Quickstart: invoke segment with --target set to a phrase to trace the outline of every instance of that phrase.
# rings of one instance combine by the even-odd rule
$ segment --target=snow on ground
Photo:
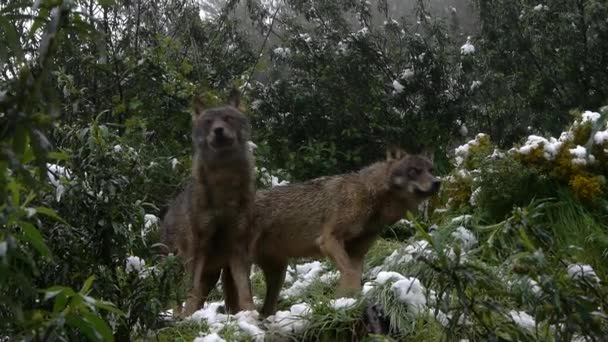
[[[425,294],[426,290],[425,289],[417,278],[409,277],[396,281],[391,288],[397,297],[402,303],[407,304],[409,308],[415,313],[418,314],[425,310],[427,302]]]
[[[474,234],[463,226],[460,226],[451,234],[454,239],[461,242],[465,250],[469,250],[474,247],[477,243],[477,240]]]
[[[390,280],[401,280],[405,279],[405,277],[399,273],[391,271],[381,271],[376,277],[375,282],[378,284],[382,285],[389,281]]]
[[[523,328],[531,331],[535,329],[536,323],[534,317],[533,317],[525,312],[521,311],[510,311],[509,315],[517,325]]]
[[[372,282],[365,282],[363,285],[362,289],[362,293],[364,296],[368,294],[369,292],[375,288],[375,284]]]
[[[346,298],[342,297],[331,301],[330,306],[337,310],[344,309],[349,309],[356,305],[356,299],[352,298]]]
[[[275,312],[276,314],[267,318],[270,323],[269,328],[277,330],[285,334],[293,334],[298,333],[304,330],[308,323],[306,316],[310,315],[311,309],[309,305],[305,303],[299,303],[291,306],[289,310]]]
[[[567,270],[569,277],[575,280],[581,279],[585,279],[592,280],[599,283],[599,278],[591,266],[587,264],[570,264]]]
[[[281,292],[283,296],[290,297],[296,297],[300,295],[311,285],[317,280],[319,280],[323,272],[326,271],[326,267],[322,263],[318,261],[314,261],[308,263],[296,265],[294,273],[292,268],[288,268],[288,274],[295,274],[297,275],[296,279],[291,286]]]
[[[224,342],[226,341],[222,338],[216,333],[212,333],[203,337],[199,337],[194,340],[194,342]]]
[[[205,304],[204,308],[197,311],[186,319],[198,322],[206,322],[210,329],[209,333],[205,336],[198,337],[195,341],[222,341],[218,333],[228,326],[238,328],[239,333],[250,337],[257,341],[264,341],[266,334],[265,325],[271,331],[276,331],[286,334],[298,333],[304,329],[308,323],[306,316],[310,314],[311,310],[308,304],[304,303],[300,303],[292,305],[289,310],[279,311],[274,315],[270,316],[264,320],[261,319],[257,311],[242,311],[234,315],[223,314],[219,312],[219,308],[223,306],[223,302],[213,302]],[[349,302],[343,302],[339,302],[344,308]]]
[[[427,249],[429,246],[428,242],[424,240],[418,240],[420,241],[415,241],[408,245],[395,251],[384,260],[384,265],[397,265],[411,262],[418,257],[423,256],[427,256],[431,253]]]

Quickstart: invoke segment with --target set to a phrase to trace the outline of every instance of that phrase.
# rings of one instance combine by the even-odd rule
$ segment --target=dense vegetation
[[[366,338],[405,340],[605,340],[608,336],[608,107],[608,4],[600,0],[557,1],[463,0],[458,1],[318,0],[257,1],[131,0],[11,0],[0,5],[0,340],[126,340],[133,339],[190,340],[203,335],[241,340],[286,337],[311,340],[358,340]],[[444,180],[442,192],[419,214],[388,229],[367,258],[365,293],[354,299],[331,300],[336,275],[327,262],[293,264],[276,317],[261,321],[253,313],[227,318],[214,303],[187,322],[167,320],[162,313],[184,297],[183,273],[178,258],[157,256],[158,226],[169,201],[176,195],[190,172],[190,100],[197,94],[212,104],[220,104],[232,86],[240,87],[253,124],[259,187],[354,170],[381,158],[387,145],[431,153]],[[260,273],[253,273],[255,295],[262,296],[264,285]]]

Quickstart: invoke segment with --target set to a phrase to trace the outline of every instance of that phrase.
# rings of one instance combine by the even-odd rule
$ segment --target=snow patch
[[[431,252],[427,250],[428,242],[424,240],[420,240],[412,243],[400,249],[395,251],[384,260],[384,265],[397,265],[410,262],[416,258],[422,256],[429,255]]]
[[[594,124],[601,118],[601,114],[597,112],[587,111],[585,111],[582,115],[582,123],[586,123],[588,122],[592,124]]]
[[[512,310],[514,311],[510,311],[509,315],[517,325],[521,327],[530,331],[534,330],[536,325],[535,319],[530,315],[525,312],[521,311],[516,311]]]
[[[262,167],[259,171],[260,172],[263,183],[272,187],[279,186],[281,186],[289,184],[289,181],[285,180],[280,181],[278,177],[271,174],[270,173],[267,169]],[[257,167],[256,170],[257,172]]]
[[[398,80],[394,80],[392,83],[392,86],[394,90],[393,92],[394,94],[398,94],[404,91],[404,87]]]
[[[173,171],[176,167],[179,163],[178,159],[174,157],[175,158],[170,159],[170,163]]]
[[[136,256],[130,256],[126,258],[125,272],[128,273],[132,273],[130,272],[138,273],[142,271],[145,266],[145,260]]]
[[[543,155],[545,159],[550,160],[554,160],[558,153],[563,143],[562,139],[558,140],[552,137],[549,139],[542,137],[534,135],[530,135],[527,140],[525,144],[516,151],[523,155],[528,155],[534,150],[539,148],[543,148]]]
[[[267,319],[270,323],[270,327],[274,328],[283,333],[284,334],[296,334],[305,329],[308,324],[308,319],[305,317],[311,314],[311,309],[309,305],[305,303],[298,303],[300,304],[295,304],[290,307],[289,311],[278,311],[273,315],[268,317]]]
[[[460,166],[464,160],[469,155],[471,147],[473,146],[477,146],[480,144],[480,140],[488,136],[484,133],[478,133],[475,138],[460,146],[455,149],[456,161],[456,166]],[[456,124],[460,124],[460,120],[457,120]]]
[[[603,130],[605,131],[598,131],[594,136],[594,142],[598,145],[602,145],[607,142],[608,142],[608,130]]]
[[[314,281],[320,279],[321,273],[325,270],[320,261],[314,261],[304,264],[296,265],[296,272],[297,278],[290,287],[282,291],[286,297],[294,297],[298,296],[304,292]]]
[[[473,81],[470,87],[470,90],[473,91],[482,85],[482,82],[477,80]]]
[[[597,275],[591,266],[587,264],[572,264],[568,266],[567,272],[570,278],[576,280],[584,278],[598,282],[600,281]]]
[[[365,282],[363,285],[362,289],[362,293],[364,296],[368,294],[369,292],[375,288],[375,286],[373,282]]]
[[[376,283],[382,285],[389,281],[390,280],[397,280],[397,281],[405,279],[405,277],[399,273],[391,271],[383,271],[377,274],[375,281]]]
[[[454,217],[451,221],[452,224],[469,224],[472,219],[472,215],[462,215],[460,216]]]
[[[263,341],[265,337],[265,332],[259,326],[260,321],[258,311],[241,311],[234,315],[229,315],[218,312],[218,309],[223,306],[222,302],[211,302],[205,304],[203,308],[195,312],[189,317],[186,319],[200,322],[204,320],[209,325],[211,333],[216,333],[223,329],[227,324],[235,324],[242,332],[251,337],[256,341]]]
[[[414,313],[418,314],[422,312],[426,307],[427,302],[425,295],[425,289],[417,278],[410,277],[399,280],[393,284],[391,288],[397,297],[399,301],[408,305],[408,306]]]
[[[257,311],[241,311],[234,316],[240,329],[248,335],[254,338],[255,341],[264,341],[265,335],[265,331],[258,327],[259,319],[259,315]]]
[[[63,178],[69,180],[71,179],[71,174],[70,170],[62,166],[54,164],[47,163],[47,176],[50,182],[56,189],[56,201],[60,202],[62,197],[66,190],[64,185],[59,181]]]
[[[25,209],[27,218],[30,218],[34,216],[37,212],[35,208],[28,207],[26,208]]]
[[[256,145],[253,141],[249,141],[247,142],[248,146],[250,152],[253,152],[258,148],[257,143]],[[260,100],[255,100],[258,101]]]
[[[414,71],[410,68],[406,68],[401,75],[402,80],[403,79],[407,79],[411,78],[415,75]]]
[[[356,302],[357,302],[356,299],[352,298],[346,298],[342,297],[331,301],[330,306],[337,310],[344,309],[349,309],[355,306]]]
[[[576,165],[586,165],[587,163],[587,151],[585,147],[578,145],[573,149],[569,149],[570,154],[574,156],[573,160],[572,158],[572,163]]]
[[[471,38],[472,37],[468,36],[466,42],[461,48],[461,54],[466,55],[470,55],[474,53],[475,53],[475,46],[471,44]]]
[[[144,226],[146,230],[149,230],[152,226],[156,226],[158,224],[159,220],[160,219],[156,216],[152,214],[145,214],[144,217]]]
[[[465,250],[469,250],[475,246],[477,244],[477,240],[474,234],[463,226],[459,226],[451,235],[456,240],[461,241],[462,245]]]
[[[481,187],[479,187],[473,191],[470,197],[469,202],[473,207],[477,206],[477,200],[481,191]]]
[[[282,58],[286,58],[290,56],[291,55],[291,51],[290,48],[286,47],[287,48],[279,47],[278,47],[273,50],[274,54]]]
[[[218,335],[218,334],[214,332],[208,335],[200,337],[195,338],[194,342],[226,342],[226,340],[225,340]]]
[[[319,279],[322,283],[329,284],[338,280],[339,276],[339,272],[337,271],[329,271],[331,272],[327,272],[319,277]]]

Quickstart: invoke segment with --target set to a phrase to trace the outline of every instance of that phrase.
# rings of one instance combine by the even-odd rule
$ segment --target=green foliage
[[[296,179],[305,179],[320,175],[346,171],[377,160],[388,144],[399,144],[417,152],[423,148],[440,149],[437,145],[451,141],[454,122],[464,109],[468,89],[461,83],[462,71],[458,65],[460,59],[458,47],[446,37],[446,29],[440,19],[430,20],[422,1],[418,2],[416,15],[420,18],[419,27],[413,27],[404,21],[391,20],[377,27],[369,25],[370,16],[369,7],[355,2],[345,1],[331,2],[323,1],[320,8],[310,8],[310,4],[301,4],[293,10],[306,16],[306,26],[286,14],[277,29],[290,35],[274,48],[271,54],[270,82],[254,84],[252,91],[254,118],[253,122],[258,139],[266,141],[274,152],[273,164],[284,168]],[[351,9],[361,20],[360,25],[350,25],[343,13]]]
[[[551,189],[555,187],[547,177],[540,174],[534,169],[528,168],[512,157],[508,156],[499,160],[486,159],[481,164],[477,182],[475,182],[475,186],[478,190],[478,194],[476,200],[479,209],[486,217],[487,221],[497,220],[501,220],[507,216],[511,211],[513,207],[526,205],[535,198],[543,198],[552,195]]]
[[[529,126],[539,131],[557,134],[570,119],[566,113],[572,108],[598,108],[608,99],[608,84],[602,80],[608,76],[606,69],[599,66],[608,61],[608,50],[603,42],[608,36],[608,23],[599,19],[608,13],[608,7],[605,2],[592,0],[563,2],[559,1],[521,1],[497,0],[475,2],[478,9],[481,29],[476,44],[481,53],[475,57],[473,67],[483,83],[478,96],[489,97],[493,100],[481,104],[476,111],[480,122],[488,122],[489,126],[475,128],[490,134],[502,146],[509,145],[526,132]]]
[[[302,301],[313,303],[308,327],[294,339],[443,340],[458,338],[477,340],[569,340],[581,336],[600,340],[607,335],[606,311],[607,241],[606,143],[593,143],[594,134],[606,129],[607,112],[594,124],[581,122],[581,110],[598,108],[607,101],[608,7],[603,1],[476,1],[478,28],[469,31],[452,10],[447,20],[423,0],[412,3],[339,0],[270,2],[206,1],[201,5],[211,14],[202,21],[197,1],[173,0],[154,5],[131,1],[44,1],[14,0],[0,5],[0,339],[48,340],[115,340],[143,339],[153,330],[160,340],[191,340],[210,327],[181,322],[169,327],[160,314],[172,304],[183,301],[185,288],[181,261],[174,256],[158,257],[158,220],[188,178],[191,164],[191,100],[197,94],[210,106],[221,104],[227,91],[236,85],[244,91],[243,106],[254,126],[259,188],[352,170],[382,158],[386,145],[398,144],[412,151],[431,150],[439,173],[447,175],[442,196],[429,207],[440,209],[421,225],[418,220],[402,221],[387,230],[366,259],[369,280],[380,267],[418,278],[428,291],[429,312],[416,316],[388,284],[376,288],[349,310],[335,310],[328,304],[337,281],[314,281],[305,294],[280,301],[281,308]],[[470,132],[488,132],[498,146],[510,146],[526,134],[559,133],[571,119],[570,112],[578,119],[555,159],[545,160],[541,146],[527,156],[495,153],[487,136],[478,136],[454,171],[447,151]],[[368,337],[361,319],[365,305],[381,303],[392,324],[390,336]],[[385,265],[391,255],[422,239],[430,244],[426,252],[398,265]],[[582,166],[573,164],[569,149],[584,145],[597,162]],[[601,281],[570,276],[568,266],[579,263],[590,264]],[[513,310],[530,313],[537,323],[533,330],[518,327],[509,313]],[[462,226],[473,231],[481,243],[472,249],[453,236]],[[226,339],[248,339],[232,324],[220,332]],[[260,298],[265,288],[259,272],[252,279],[255,294]],[[476,47],[473,53],[460,50],[465,41]],[[215,289],[209,299],[221,300],[221,292]]]

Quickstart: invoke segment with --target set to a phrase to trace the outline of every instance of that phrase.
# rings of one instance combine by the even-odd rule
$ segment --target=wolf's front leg
[[[197,310],[202,304],[203,280],[204,269],[206,258],[202,253],[197,253],[192,259],[192,287],[189,294],[183,313],[185,317],[189,316]]]
[[[249,258],[246,252],[242,249],[237,248],[230,258],[229,267],[230,274],[232,277],[234,288],[236,290],[238,303],[238,310],[256,310],[253,302],[249,277],[250,267],[251,263],[249,262]]]
[[[318,238],[317,242],[321,251],[325,256],[329,257],[340,272],[341,276],[336,294],[337,297],[346,296],[350,296],[355,294],[361,290],[361,274],[353,264],[344,247],[344,242],[336,238],[331,227],[324,227],[322,235]]]

